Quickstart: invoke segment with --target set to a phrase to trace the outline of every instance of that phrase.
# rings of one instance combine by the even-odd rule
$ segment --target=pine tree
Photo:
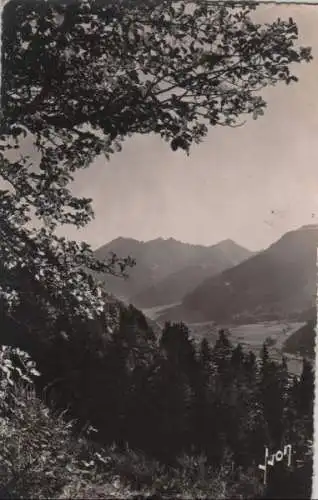
[[[306,358],[303,358],[303,363],[299,386],[299,409],[303,414],[307,415],[311,415],[313,411],[314,389],[314,373],[312,365]]]
[[[250,384],[255,384],[257,380],[257,367],[256,358],[255,354],[251,351],[249,351],[245,357],[244,360],[244,369],[247,379]]]
[[[219,374],[225,377],[228,370],[233,348],[231,343],[229,339],[229,333],[223,329],[219,331],[219,335],[217,340],[213,349],[213,360],[216,364],[218,368]]]
[[[268,444],[275,447],[279,447],[281,443],[284,431],[284,421],[283,423],[286,389],[286,368],[284,363],[280,366],[270,359],[266,343],[264,342],[261,350],[260,357],[261,357],[259,379],[259,396],[263,408],[264,416],[268,426],[270,436],[270,441]]]

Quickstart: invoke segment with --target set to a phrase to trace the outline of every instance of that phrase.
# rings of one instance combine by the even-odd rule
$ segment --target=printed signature
[[[262,464],[258,465],[258,468],[264,472],[264,484],[266,484],[267,480],[267,470],[268,466],[272,466],[272,467],[276,464],[274,463],[280,462],[287,458],[287,464],[289,468],[291,464],[292,447],[289,443],[289,445],[285,445],[283,450],[279,450],[275,453],[269,455],[269,450],[266,446],[265,449],[265,457],[264,464]]]

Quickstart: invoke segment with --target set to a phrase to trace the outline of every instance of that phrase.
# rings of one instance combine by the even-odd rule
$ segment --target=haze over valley
[[[136,261],[134,268],[128,271],[128,279],[122,279],[109,276],[99,276],[107,291],[126,303],[130,303],[144,312],[146,316],[162,326],[166,321],[183,322],[189,325],[193,336],[197,339],[208,338],[213,344],[220,328],[229,329],[233,339],[257,351],[266,339],[270,339],[272,354],[277,357],[284,351],[295,371],[299,372],[300,366],[295,357],[299,355],[313,356],[313,330],[312,321],[314,317],[316,284],[316,250],[318,243],[318,226],[308,225],[287,233],[263,251],[253,252],[228,239],[212,246],[193,245],[177,241],[172,238],[166,239],[160,238],[146,242],[121,237],[108,243],[95,252],[98,258],[104,258],[112,251],[120,257],[132,256]],[[290,340],[295,332],[298,343]],[[302,331],[307,332],[302,346]]]
[[[312,486],[313,452],[318,225],[318,156],[317,139],[318,9],[310,6],[175,0],[50,2],[15,0],[3,5],[1,38],[2,76],[0,167],[0,326],[0,498],[52,498],[209,499],[318,498]]]
[[[101,247],[95,251],[95,255],[102,260],[112,252],[122,258],[129,256],[133,257],[136,261],[134,268],[129,270],[129,278],[124,280],[109,276],[105,277],[106,281],[106,289],[122,299],[132,303],[137,307],[146,308],[166,305],[181,301],[184,296],[202,282],[206,277],[213,276],[240,263],[250,257],[253,253],[230,240],[226,240],[212,246],[194,245],[179,242],[172,238],[166,239],[160,238],[146,242],[142,242],[129,238],[118,238]]]

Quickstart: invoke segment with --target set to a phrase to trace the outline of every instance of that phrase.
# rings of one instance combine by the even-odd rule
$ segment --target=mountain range
[[[107,290],[125,303],[131,303],[136,307],[145,311],[157,308],[156,321],[184,321],[188,323],[203,322],[213,322],[217,324],[249,323],[278,320],[305,321],[312,319],[315,307],[316,285],[316,258],[318,242],[318,225],[308,225],[287,233],[266,249],[257,253],[253,253],[228,239],[212,246],[192,245],[174,240],[160,238],[146,242],[142,242],[131,238],[118,238],[98,249],[95,254],[100,258],[106,258],[112,251],[120,257],[132,256],[136,261],[136,266],[129,271],[129,278],[125,280],[109,276],[102,277]]]
[[[170,308],[158,318],[159,321],[170,320],[181,320],[189,322],[196,322],[213,321],[219,324],[226,323],[248,323],[258,321],[288,319],[292,320],[301,318],[307,320],[312,318],[306,317],[307,311],[311,311],[315,305],[316,289],[316,258],[318,242],[318,225],[309,225],[287,233],[268,248],[237,265],[203,281],[199,286],[184,296],[181,304]]]
[[[213,276],[249,258],[253,253],[230,240],[225,240],[215,245],[210,246],[194,245],[177,241],[173,238],[167,239],[160,238],[146,242],[142,242],[131,238],[118,238],[96,250],[95,255],[100,259],[105,259],[112,251],[119,257],[125,257],[130,256],[136,260],[135,268],[129,269],[129,279],[121,279],[106,275],[98,277],[105,283],[105,288],[120,299],[140,308],[148,308],[177,303],[181,301],[184,295],[191,291],[208,277]]]

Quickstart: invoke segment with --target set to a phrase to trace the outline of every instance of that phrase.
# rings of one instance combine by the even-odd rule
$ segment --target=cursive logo
[[[291,459],[292,447],[290,444],[284,446],[284,450],[278,450],[276,453],[269,455],[269,451],[267,447],[265,447],[265,457],[264,464],[258,465],[258,468],[263,471],[264,471],[264,484],[266,484],[267,480],[267,467],[270,466],[274,466],[276,462],[281,462],[286,456],[288,460],[287,464],[289,468],[291,464]]]

